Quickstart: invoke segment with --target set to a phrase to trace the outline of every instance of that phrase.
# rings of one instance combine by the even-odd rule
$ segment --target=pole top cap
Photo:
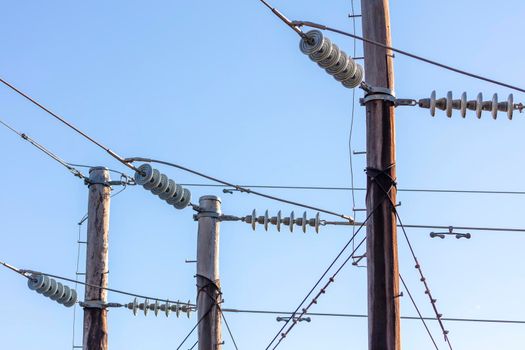
[[[217,196],[213,195],[204,195],[206,196],[202,196],[199,198],[199,202],[204,201],[202,200],[206,200],[219,201],[217,202],[221,203],[221,199]]]
[[[101,170],[110,170],[106,167],[102,166],[97,166],[95,167],[91,167],[89,171],[91,173],[92,171]]]

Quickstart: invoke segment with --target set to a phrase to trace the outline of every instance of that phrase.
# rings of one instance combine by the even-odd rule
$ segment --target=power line
[[[525,195],[525,191],[511,191],[489,190],[472,190],[450,189],[415,188],[398,188],[397,192],[416,192],[439,193],[446,193],[453,194],[451,193],[464,194],[478,194],[501,195]],[[316,190],[339,191],[366,191],[366,187],[355,187],[333,186],[302,186],[280,185],[242,185],[240,186],[252,188],[275,189],[300,190]],[[180,184],[189,187],[212,187],[227,188],[232,186],[213,184],[191,183]]]
[[[432,65],[460,74],[497,85],[501,86],[524,93],[525,93],[525,89],[506,83],[469,72],[417,55],[404,50],[398,49],[373,40],[368,39],[357,35],[333,28],[329,27],[325,25],[307,21],[290,21],[281,13],[263,0],[259,0],[262,2],[279,18],[288,26],[304,39],[306,35],[299,27],[305,26],[330,31],[356,39],[372,45],[378,46],[383,48]]]
[[[454,226],[432,225],[411,225],[407,224],[405,225],[398,225],[398,227],[411,228],[439,229],[447,229],[451,228],[459,230],[485,231],[509,232],[525,232],[525,228],[513,228],[491,227],[483,227],[461,226]]]
[[[348,142],[349,159],[350,173],[351,195],[352,203],[352,211],[354,218],[357,218],[356,213],[356,203],[354,185],[354,180],[353,157],[352,141],[354,125],[355,109],[355,104],[356,90],[352,88],[351,118]],[[354,5],[354,0],[351,0],[352,26],[354,35],[356,32],[356,25]],[[353,55],[355,58],[357,47],[357,42],[355,38],[353,41]],[[352,228],[352,234],[356,233],[355,232],[355,224]],[[355,240],[352,244],[353,251],[355,247]]]
[[[266,348],[268,350],[272,345],[280,334],[281,334],[281,337],[277,343],[273,348],[274,349],[279,346],[279,345],[287,334],[292,330],[296,323],[292,323],[285,333],[281,333],[285,329],[289,322],[295,318],[298,311],[325,277],[342,255],[354,240],[357,235],[377,209],[383,201],[381,201],[367,216],[365,220],[353,234],[350,239],[343,247],[332,261],[328,267],[303,299],[295,310],[291,317],[283,325],[270,342]],[[358,248],[366,241],[366,236],[352,252],[348,258],[343,263],[336,272],[329,280],[325,287],[330,283],[333,282],[335,277],[353,255]],[[303,309],[299,317],[301,317],[309,308],[314,302],[320,294],[317,295],[307,307]],[[323,289],[319,293],[324,292],[324,287]]]
[[[419,318],[422,322],[426,330],[426,331],[430,338],[436,350],[440,350],[439,349],[435,340],[426,323],[425,319],[422,315],[413,297],[404,280],[401,275],[399,273],[399,277],[404,287],[407,292],[412,303],[415,309],[419,316]]]
[[[449,331],[445,329],[442,319],[442,314],[438,310],[436,304],[437,299],[434,299],[431,292],[425,277],[423,274],[421,266],[416,256],[412,245],[406,232],[399,214],[394,203],[393,205],[393,209],[398,221],[401,226],[402,231],[409,248],[411,254],[415,264],[415,267],[419,273],[420,280],[423,284],[425,289],[425,293],[428,297],[431,305],[443,334],[445,342],[446,342],[451,350],[453,350],[448,333],[449,335]],[[403,283],[408,292],[406,285],[400,276]],[[414,301],[414,306],[417,308]],[[434,341],[432,337],[431,335],[432,341]]]
[[[27,94],[23,92],[19,89],[10,83],[1,78],[0,77],[0,82],[38,107],[81,135],[88,140],[104,150],[114,158],[132,170],[137,171],[138,169],[129,163],[125,162],[123,158],[107,147],[95,140],[68,121],[56,113],[52,111],[43,105]]]
[[[319,208],[305,204],[289,200],[255,191],[249,188],[233,184],[228,182],[205,174],[188,168],[177,164],[165,161],[147,158],[139,157],[134,157],[124,160],[131,163],[137,161],[158,163],[173,167],[193,174],[235,189],[241,192],[252,194],[273,200],[309,209],[340,217],[350,222],[355,220],[350,216],[332,211]]]
[[[521,92],[525,94],[525,89],[506,83],[462,70],[412,53],[407,51],[395,48],[357,35],[333,28],[324,25],[306,21],[293,21],[292,23],[298,26],[307,26],[324,30],[331,31],[336,33],[354,38],[373,45],[378,46],[383,48],[415,59],[456,73],[487,82]]]
[[[232,333],[228,323],[222,309],[219,304],[219,310],[221,313],[222,317],[224,321],[228,332],[236,350],[238,350],[238,347],[234,337]]]
[[[450,322],[484,323],[509,324],[520,324],[525,325],[525,320],[514,320],[492,319],[457,318],[443,317],[442,320]],[[281,311],[271,310],[249,309],[223,308],[222,312],[233,313],[258,314],[265,315],[263,314],[274,315],[292,315],[293,311]],[[312,316],[326,317],[347,318],[368,318],[368,315],[364,314],[336,313],[307,312],[303,315]],[[400,319],[411,320],[419,320],[422,318],[418,316],[401,316]],[[421,317],[425,320],[432,321],[437,321],[437,318],[433,317]]]
[[[181,342],[179,346],[178,346],[176,350],[179,350],[183,345],[186,341],[191,335],[202,321],[206,318],[211,311],[214,305],[215,304],[211,304],[208,310],[198,321],[186,336]],[[194,344],[192,348],[196,345]]]
[[[26,134],[19,131],[15,129],[11,126],[4,122],[5,121],[0,120],[0,123],[10,130],[15,133],[19,136],[24,140],[28,142],[41,151],[59,163],[70,171],[73,175],[82,179],[86,180],[89,179],[78,170],[68,163],[63,160],[58,156],[46,148],[30,137]]]
[[[175,300],[172,300],[154,297],[142,295],[117,289],[95,285],[88,283],[65,277],[61,276],[38,271],[25,269],[18,269],[13,266],[2,261],[0,261],[0,264],[21,275],[29,279],[31,278],[29,274],[43,275],[58,279],[67,281],[69,282],[82,284],[82,285],[105,290],[116,293],[135,297],[143,299],[155,300],[170,303]],[[185,303],[185,304],[193,307],[197,306],[195,304]]]
[[[493,227],[484,227],[464,226],[460,226],[428,225],[415,225],[403,224],[405,225],[398,224],[397,227],[412,228],[438,229],[451,230],[461,230],[484,231],[511,232],[525,232],[525,228],[515,228]],[[360,222],[350,223],[343,221],[331,221],[321,220],[321,225],[325,226],[327,225],[344,226],[355,225],[359,226],[361,224]]]

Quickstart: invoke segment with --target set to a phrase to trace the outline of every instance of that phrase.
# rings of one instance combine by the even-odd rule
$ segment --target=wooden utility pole
[[[107,287],[108,261],[108,238],[111,188],[108,184],[110,180],[108,169],[103,167],[90,168],[88,210],[86,268],[86,283],[97,286]],[[83,330],[83,350],[106,350],[108,346],[107,311],[102,305],[107,302],[107,290],[86,286],[85,293],[84,321]]]
[[[366,83],[373,89],[368,95],[377,95],[366,102],[367,154],[367,214],[371,215],[367,224],[368,305],[369,350],[400,350],[399,280],[395,207],[396,199],[396,189],[392,180],[396,180],[395,157],[395,120],[393,103],[380,97],[388,98],[389,92],[393,95],[394,84],[393,56],[391,51],[365,42],[364,49]],[[363,36],[367,39],[391,46],[390,17],[388,0],[361,0]]]
[[[219,198],[215,196],[204,196],[199,199],[199,206],[201,210],[197,216],[198,220],[197,263],[197,297],[198,319],[200,322],[198,326],[198,350],[220,350],[222,347],[221,330],[221,316],[218,304],[221,300],[220,290],[219,269],[219,217],[221,213],[221,203]]]

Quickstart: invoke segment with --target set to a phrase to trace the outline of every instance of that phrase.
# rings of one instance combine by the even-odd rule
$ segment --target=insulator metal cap
[[[135,182],[139,185],[144,185],[150,181],[153,175],[153,168],[148,164],[142,164],[135,173],[134,176]]]
[[[306,38],[302,38],[300,42],[300,49],[304,54],[309,55],[317,51],[322,47],[324,39],[323,34],[318,30],[312,30],[306,33]]]

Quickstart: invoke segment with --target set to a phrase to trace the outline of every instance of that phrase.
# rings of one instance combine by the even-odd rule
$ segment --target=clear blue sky
[[[343,88],[298,51],[298,38],[256,0],[248,1],[171,1],[11,2],[3,6],[0,28],[2,35],[1,75],[124,156],[149,156],[173,161],[236,183],[255,184],[350,186],[348,140],[353,92]],[[471,112],[464,121],[456,112],[451,120],[440,111],[435,118],[419,108],[399,107],[397,111],[398,187],[522,190],[525,114],[508,121],[502,114],[496,122],[486,113],[478,121]],[[77,224],[87,209],[87,187],[54,162],[4,128],[0,129],[2,165],[0,259],[21,267],[73,277],[75,273]],[[521,86],[523,82],[523,1],[391,1],[393,45],[455,66]],[[256,230],[243,223],[223,223],[221,229],[221,278],[226,308],[293,310],[352,233],[348,228],[324,228],[319,235]],[[443,316],[447,317],[525,319],[523,264],[524,233],[472,232],[472,240],[430,239],[428,230],[408,231]],[[191,210],[177,211],[139,187],[128,189],[112,200],[110,232],[110,287],[182,301],[195,298],[194,266],[183,261],[195,258],[197,226]],[[73,312],[27,289],[25,279],[5,269],[0,271],[1,347],[8,349],[70,349]],[[521,196],[456,195],[400,192],[400,212],[405,223],[418,224],[524,227]],[[0,117],[71,162],[106,166],[128,171],[112,158],[4,87],[0,87]],[[127,350],[176,348],[197,319],[133,316],[129,310],[117,309],[109,312],[110,348]],[[443,97],[447,92],[506,96],[511,91],[395,55],[396,92],[399,97],[424,98],[434,89]],[[300,323],[282,345],[283,349],[367,348],[367,320],[313,317],[311,324]],[[524,325],[446,323],[454,349],[518,349],[525,341]],[[347,266],[312,311],[366,313],[366,269]],[[273,1],[289,18],[311,20],[351,31],[350,0],[329,1]],[[263,349],[281,325],[273,316],[227,314],[240,349]],[[222,194],[220,189],[194,188],[193,198],[208,194],[221,195],[225,214],[247,215],[252,209],[302,213],[301,209],[242,194]],[[351,214],[350,192],[267,190],[272,194]],[[399,237],[400,269],[425,316],[433,316],[404,241]],[[403,349],[433,349],[428,337],[419,321],[402,321]],[[353,149],[365,149],[364,108],[356,106]],[[202,182],[197,177],[169,168],[160,169],[178,182]],[[355,156],[355,186],[364,186],[364,156]],[[344,50],[351,53],[353,43],[347,36],[327,35]],[[417,315],[405,296],[401,299],[402,315]],[[446,348],[435,322],[429,323],[441,349]],[[131,298],[110,292],[109,301],[127,303]],[[356,192],[357,207],[363,207],[364,192]],[[77,344],[81,343],[81,318],[77,317]],[[225,350],[234,348],[225,332]],[[183,349],[189,348],[195,341],[194,334]],[[523,101],[525,96],[515,92],[515,100]]]

